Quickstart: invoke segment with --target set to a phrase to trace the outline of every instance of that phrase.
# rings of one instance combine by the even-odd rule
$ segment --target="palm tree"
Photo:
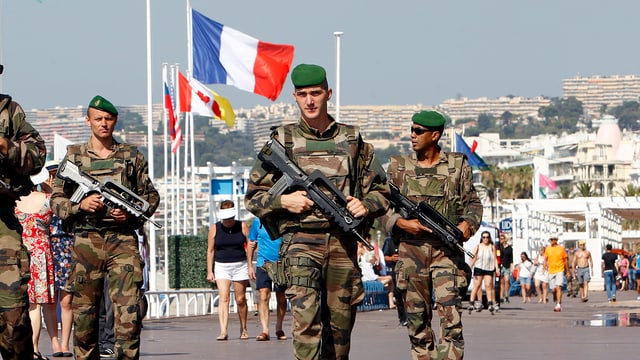
[[[562,199],[569,199],[574,197],[573,192],[572,194],[571,187],[569,186],[564,185],[559,187],[559,197]]]
[[[640,195],[640,186],[635,186],[632,184],[627,184],[626,188],[623,188],[622,195],[626,197],[627,196],[636,196]]]
[[[582,197],[594,197],[597,195],[594,188],[588,183],[583,182],[576,184],[577,191],[577,195],[581,196]]]

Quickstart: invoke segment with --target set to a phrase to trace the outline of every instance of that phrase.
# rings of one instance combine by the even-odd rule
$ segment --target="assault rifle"
[[[78,203],[86,196],[91,193],[97,193],[101,195],[103,201],[107,206],[120,208],[125,210],[136,217],[140,217],[156,226],[159,230],[163,226],[144,215],[149,208],[149,203],[127,188],[110,180],[99,180],[88,174],[80,170],[78,166],[71,162],[64,160],[59,166],[57,173],[57,177],[78,184],[78,187],[70,199],[74,203]]]
[[[447,218],[443,216],[429,204],[423,201],[417,204],[400,193],[399,189],[394,183],[389,183],[390,189],[390,201],[393,208],[404,218],[409,219],[414,218],[418,219],[421,224],[431,229],[433,234],[440,238],[444,243],[448,247],[455,251],[461,251],[471,258],[475,258],[473,254],[461,245],[463,237],[462,231],[454,224],[450,222]]]
[[[314,170],[309,176],[296,164],[290,160],[283,145],[275,139],[270,139],[263,147],[257,157],[271,167],[283,173],[280,179],[270,188],[269,192],[272,196],[279,195],[290,189],[301,189],[306,191],[308,197],[344,231],[352,233],[369,250],[375,249],[356,229],[365,218],[356,218],[351,215],[346,208],[347,201],[345,196],[320,170]],[[323,190],[328,191],[331,196],[327,195]]]

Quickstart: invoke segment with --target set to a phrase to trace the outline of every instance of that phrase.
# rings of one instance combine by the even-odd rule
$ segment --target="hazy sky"
[[[331,87],[335,85],[336,42],[333,31],[343,31],[341,51],[341,104],[437,104],[447,98],[513,95],[527,96],[561,96],[561,79],[582,75],[640,74],[639,22],[640,0],[542,0],[534,1],[500,0],[479,1],[386,0],[265,1],[261,0],[242,1],[191,0],[192,6],[210,18],[264,41],[295,45],[294,63],[317,63],[327,68]],[[0,0],[0,58],[6,67],[2,80],[2,93],[9,93],[27,109],[60,106],[86,105],[93,95],[101,94],[118,105],[146,104],[146,0]],[[187,67],[186,0],[151,1],[153,102],[161,102],[161,63],[180,63],[183,69]],[[227,86],[215,85],[213,89],[229,99],[235,108],[271,103],[265,98]],[[292,102],[292,88],[288,80],[277,102]]]

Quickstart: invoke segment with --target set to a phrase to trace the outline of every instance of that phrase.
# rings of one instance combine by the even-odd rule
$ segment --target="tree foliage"
[[[626,129],[632,131],[640,130],[640,104],[636,101],[627,101],[621,105],[613,108],[609,113],[618,119],[618,124],[621,130]]]

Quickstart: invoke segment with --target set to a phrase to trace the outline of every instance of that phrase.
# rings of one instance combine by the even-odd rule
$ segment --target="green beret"
[[[326,73],[325,69],[320,66],[316,65],[306,64],[300,64],[293,69],[291,73],[291,78],[293,85],[297,88],[312,86],[323,84],[326,80]]]
[[[422,112],[415,113],[412,117],[412,122],[423,126],[429,128],[438,128],[444,126],[446,120],[443,115],[436,111],[420,111]]]
[[[96,95],[90,102],[88,107],[93,108],[104,111],[116,116],[118,115],[118,112],[115,106],[110,102],[101,96],[100,95]]]

